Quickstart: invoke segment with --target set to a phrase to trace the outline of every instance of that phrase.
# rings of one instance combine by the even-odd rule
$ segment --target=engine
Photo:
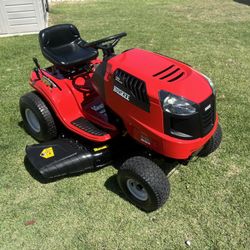
[[[215,105],[215,97],[212,82],[205,76],[184,63],[162,55],[140,49],[131,49],[113,57],[100,65],[95,74],[95,87],[105,103],[109,107],[123,120],[129,134],[135,139],[161,153],[166,150],[161,142],[166,138],[170,137],[183,140],[192,140],[204,137],[214,128],[216,118]]]

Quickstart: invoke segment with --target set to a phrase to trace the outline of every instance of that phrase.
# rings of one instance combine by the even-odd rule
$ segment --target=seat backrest
[[[78,30],[74,25],[70,24],[59,24],[61,25],[57,25],[46,28],[40,31],[39,36],[39,40],[41,48],[41,49],[51,47],[57,47],[59,46],[68,44],[80,38],[80,35]]]

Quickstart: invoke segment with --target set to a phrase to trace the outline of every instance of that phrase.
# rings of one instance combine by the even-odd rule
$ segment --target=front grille
[[[166,80],[168,82],[172,82],[176,81],[181,78],[184,74],[184,73],[180,68],[176,68],[174,64],[173,64],[164,69],[159,72],[156,73],[151,76],[156,77],[157,77],[161,80]]]
[[[148,101],[147,93],[146,91],[146,87],[145,82],[120,69],[119,69],[115,71],[115,80],[119,81],[118,82],[123,84],[125,88],[132,92],[133,95],[140,101],[147,103]]]
[[[144,81],[120,69],[117,69],[114,73],[115,86],[119,87],[121,89],[130,95],[131,95],[131,97],[129,101],[133,103],[143,109],[147,111],[149,111],[149,101],[146,88],[146,85]]]

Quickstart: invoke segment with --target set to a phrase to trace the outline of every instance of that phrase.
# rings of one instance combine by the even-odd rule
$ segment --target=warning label
[[[53,157],[54,157],[54,152],[52,147],[48,147],[48,148],[43,149],[41,153],[40,152],[40,157],[47,159]]]

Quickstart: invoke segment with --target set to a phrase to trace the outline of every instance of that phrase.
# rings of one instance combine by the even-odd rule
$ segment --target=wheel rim
[[[36,116],[33,112],[33,111],[27,108],[25,111],[25,116],[27,121],[29,125],[32,129],[33,130],[37,133],[39,133],[41,129],[40,124]]]
[[[141,184],[137,181],[133,179],[128,179],[126,185],[127,183],[127,187],[131,194],[136,198],[141,201],[146,201],[148,198],[148,194],[146,190],[145,189],[142,184]]]

